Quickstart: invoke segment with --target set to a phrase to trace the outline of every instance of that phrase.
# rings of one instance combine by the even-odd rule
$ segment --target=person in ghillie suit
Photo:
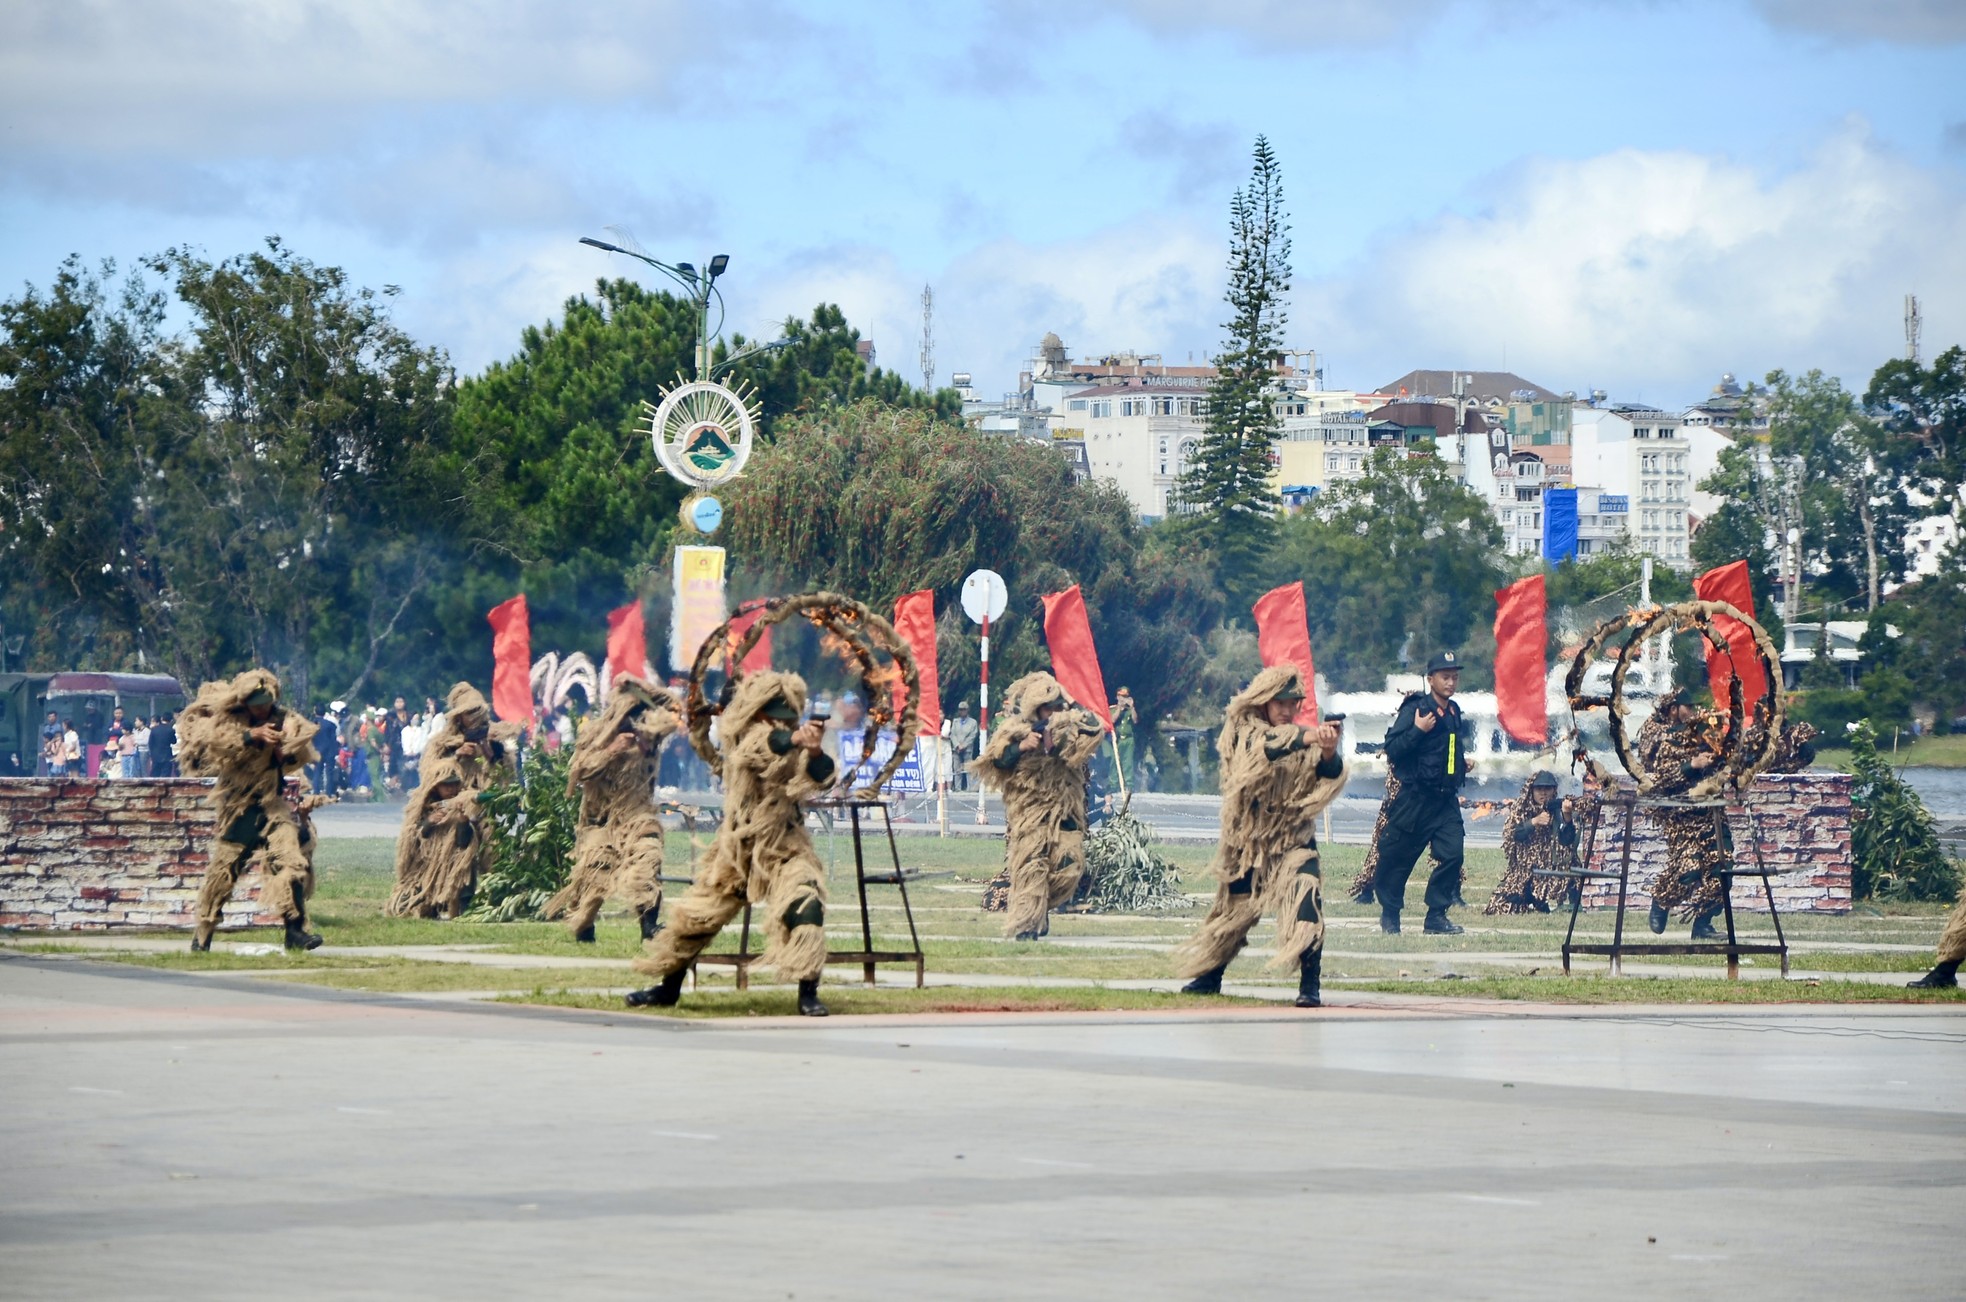
[[[546,917],[566,916],[575,941],[593,943],[596,918],[609,895],[622,897],[639,919],[644,941],[655,936],[661,902],[664,831],[653,795],[660,746],[681,724],[682,708],[672,692],[627,675],[614,679],[606,706],[579,729],[569,770],[568,795],[581,794],[570,882],[547,902]]]
[[[1648,923],[1655,934],[1663,934],[1674,910],[1692,919],[1691,940],[1720,940],[1712,921],[1725,905],[1723,871],[1731,865],[1731,833],[1724,819],[1716,820],[1712,809],[1653,808],[1650,813],[1666,841],[1667,863],[1654,880]],[[1658,779],[1650,794],[1661,797],[1677,797],[1696,785],[1721,758],[1708,740],[1700,713],[1683,687],[1664,696],[1640,730],[1636,746],[1643,769]]]
[[[817,994],[826,954],[824,927],[825,875],[805,826],[802,802],[829,790],[837,766],[824,750],[821,724],[799,722],[806,703],[807,685],[799,675],[772,671],[747,674],[735,681],[718,724],[722,747],[718,765],[725,788],[725,816],[695,882],[673,908],[670,925],[658,931],[633,966],[637,971],[660,978],[659,984],[626,996],[629,1006],[674,1006],[690,965],[726,923],[751,901],[764,913],[768,944],[761,961],[774,965],[781,977],[798,982],[798,1012],[811,1017],[828,1015]]]
[[[1300,672],[1290,665],[1265,668],[1227,706],[1219,744],[1222,799],[1220,840],[1211,867],[1219,882],[1215,900],[1196,932],[1175,951],[1178,975],[1192,978],[1182,993],[1216,994],[1230,962],[1246,943],[1248,932],[1266,912],[1278,918],[1276,953],[1268,966],[1275,971],[1296,968],[1300,974],[1299,1007],[1320,1007],[1321,955],[1325,927],[1315,819],[1341,792],[1349,775],[1338,752],[1339,730],[1330,723],[1312,729],[1291,722],[1307,693]]]
[[[488,865],[489,843],[478,792],[469,788],[459,760],[453,757],[424,762],[421,782],[411,794],[397,839],[394,889],[384,911],[388,916],[435,918],[441,916],[456,918],[469,908],[479,876]]]
[[[283,918],[287,949],[316,949],[323,940],[306,930],[306,900],[311,890],[311,868],[293,807],[284,796],[283,779],[318,760],[312,741],[318,726],[279,704],[279,681],[270,671],[254,668],[227,682],[207,682],[180,718],[180,759],[187,774],[214,777],[215,835],[197,905],[198,918],[190,948],[206,952],[240,874],[257,856],[263,877],[260,907]]]
[[[1558,795],[1559,781],[1553,772],[1539,769],[1528,779],[1506,815],[1502,831],[1504,872],[1483,913],[1492,915],[1550,911],[1551,905],[1565,897],[1571,878],[1535,875],[1575,869],[1579,830],[1572,811]]]
[[[458,775],[465,789],[474,792],[486,790],[494,783],[514,778],[517,742],[524,729],[518,722],[493,722],[489,705],[483,695],[468,682],[455,683],[446,697],[446,726],[427,742],[421,760],[426,767],[434,762],[455,761]]]
[[[1087,823],[1087,768],[1104,739],[1104,725],[1096,715],[1076,705],[1053,675],[1038,670],[1017,680],[1007,692],[1005,717],[990,737],[988,747],[969,767],[985,788],[1000,791],[1005,804],[1008,889],[1004,935],[1020,940],[1034,940],[1048,932],[1048,912],[1073,898],[1086,871],[1084,845]]]

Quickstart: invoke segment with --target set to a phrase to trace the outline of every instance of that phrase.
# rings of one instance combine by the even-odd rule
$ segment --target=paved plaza
[[[695,1023],[505,1006],[462,1006],[9,954],[0,958],[0,1087],[8,1101],[0,1198],[0,1272],[8,1297],[200,1297],[1238,1298],[1243,1297],[1957,1297],[1966,1148],[1966,1018],[1953,1009],[1561,1009],[1467,1004],[1273,1011]]]

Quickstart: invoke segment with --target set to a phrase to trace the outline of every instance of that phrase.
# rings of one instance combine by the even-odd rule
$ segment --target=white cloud
[[[1924,298],[1927,345],[1966,340],[1966,199],[1946,174],[1921,168],[1879,146],[1860,123],[1851,123],[1798,169],[1773,176],[1740,161],[1694,154],[1624,150],[1584,160],[1527,163],[1487,186],[1491,208],[1473,216],[1446,215],[1381,243],[1363,261],[1324,283],[1300,287],[1300,329],[1336,356],[1347,384],[1376,385],[1414,366],[1499,367],[1506,349],[1507,367],[1553,389],[1607,387],[1624,396],[1676,400],[1700,395],[1723,369],[1745,374],[1819,367],[1861,388],[1873,368],[1901,348],[1902,295],[1915,290]]]
[[[1853,38],[1914,45],[1966,43],[1966,5],[1955,0],[1754,0],[1755,6],[1770,24],[1834,37]]]
[[[628,3],[551,5],[524,0],[11,0],[0,8],[0,114],[9,124],[8,153],[32,148],[209,156],[229,150],[296,155],[331,150],[349,120],[368,122],[413,108],[514,102],[647,102],[667,99],[685,71],[695,93],[717,78],[733,49],[783,35],[794,25],[771,0],[748,0],[707,9],[678,0],[632,0]]]

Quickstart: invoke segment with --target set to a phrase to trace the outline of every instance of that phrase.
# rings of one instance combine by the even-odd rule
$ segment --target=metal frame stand
[[[1572,954],[1607,955],[1610,975],[1621,975],[1624,955],[1676,955],[1725,954],[1729,980],[1739,980],[1739,958],[1744,955],[1777,954],[1784,979],[1789,975],[1789,954],[1770,878],[1780,874],[1767,868],[1755,819],[1746,793],[1738,794],[1746,816],[1755,860],[1754,868],[1741,868],[1730,853],[1727,867],[1720,871],[1727,939],[1723,942],[1627,942],[1624,938],[1624,920],[1629,897],[1633,836],[1637,808],[1712,809],[1716,833],[1725,844],[1728,834],[1726,800],[1690,801],[1657,797],[1640,797],[1633,791],[1622,791],[1606,800],[1624,810],[1623,841],[1618,870],[1588,870],[1596,831],[1576,870],[1541,872],[1535,875],[1574,879],[1569,923],[1562,949],[1563,972],[1570,974]],[[1617,879],[1618,889],[1613,939],[1609,945],[1573,942],[1585,879]],[[1738,938],[1732,902],[1733,883],[1736,877],[1760,877],[1776,934],[1776,944],[1743,944]]]
[[[916,989],[925,986],[925,958],[907,889],[908,875],[900,864],[889,804],[886,800],[845,798],[809,802],[811,807],[847,811],[852,827],[857,891],[863,944],[859,950],[827,950],[826,964],[857,963],[862,967],[865,984],[874,986],[879,963],[913,963]],[[876,951],[873,946],[867,889],[871,885],[893,885],[898,888],[913,947],[910,951]],[[748,969],[763,957],[749,950],[753,906],[747,902],[744,908],[739,947],[735,954],[700,953],[690,967],[693,988],[696,983],[698,965],[706,964],[734,966],[737,990],[748,990]],[[881,810],[893,871],[869,874],[864,855],[861,814],[866,809]]]

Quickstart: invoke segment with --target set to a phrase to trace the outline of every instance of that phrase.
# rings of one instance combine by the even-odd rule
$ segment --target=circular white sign
[[[710,489],[729,481],[741,472],[752,451],[755,427],[748,405],[741,396],[720,384],[695,380],[666,393],[659,408],[644,402],[647,429],[659,459],[672,476],[697,489]]]
[[[1007,586],[1000,575],[990,569],[980,569],[968,575],[961,588],[960,599],[962,608],[971,620],[978,623],[1000,620],[1007,607]]]

